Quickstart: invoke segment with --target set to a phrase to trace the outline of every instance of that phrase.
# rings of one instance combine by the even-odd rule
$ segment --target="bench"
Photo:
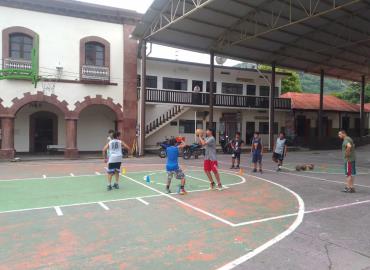
[[[59,145],[47,145],[47,149],[48,153],[63,152],[65,151],[65,146]]]

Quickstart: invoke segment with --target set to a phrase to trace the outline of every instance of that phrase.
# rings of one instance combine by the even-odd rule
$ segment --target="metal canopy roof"
[[[320,73],[321,68],[325,70],[326,75],[344,79],[359,81],[362,75],[370,76],[370,0],[155,0],[134,31],[133,36],[141,40],[145,39],[151,42],[208,53],[213,50],[216,54],[241,60],[269,64],[275,61],[278,66],[314,73]]]

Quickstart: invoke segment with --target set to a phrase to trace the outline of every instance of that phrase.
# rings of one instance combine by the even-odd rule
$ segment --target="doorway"
[[[255,122],[246,122],[246,145],[251,144],[252,140],[255,130]]]
[[[30,117],[30,153],[43,153],[47,152],[47,145],[56,145],[58,142],[58,119],[57,115],[51,112],[42,111],[34,113]]]

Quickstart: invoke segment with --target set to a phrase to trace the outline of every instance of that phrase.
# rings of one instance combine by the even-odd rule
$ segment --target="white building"
[[[136,41],[129,39],[133,27],[140,17],[137,13],[73,1],[0,1],[0,43],[2,47],[0,57],[3,71],[0,75],[0,111],[2,138],[1,156],[6,157],[13,157],[15,152],[45,152],[47,145],[57,145],[66,149],[66,157],[76,157],[79,151],[97,151],[102,149],[108,130],[116,128],[122,131],[131,143],[135,139],[136,119]],[[30,82],[29,73],[34,68],[42,80],[34,87]],[[33,47],[36,55],[32,64]],[[8,70],[15,68],[17,72]]]
[[[175,136],[184,136],[189,143],[194,142],[195,118],[197,119],[197,128],[205,128],[208,120],[209,65],[169,60],[149,58],[147,62],[147,89],[146,121],[147,125],[146,144],[147,149],[155,148],[157,143],[166,137]],[[225,134],[233,137],[236,131],[241,131],[243,140],[249,142],[254,131],[259,131],[267,144],[268,138],[268,99],[270,88],[271,72],[259,72],[255,69],[247,69],[219,66],[215,66],[215,98],[214,121],[216,125],[216,135]],[[286,117],[290,111],[290,99],[280,99],[281,79],[290,74],[284,73],[276,73],[276,95],[275,104],[276,108],[275,119],[275,133],[285,129]],[[167,120],[168,112],[172,110],[178,106],[182,109]],[[138,63],[138,74],[140,74],[140,67]]]

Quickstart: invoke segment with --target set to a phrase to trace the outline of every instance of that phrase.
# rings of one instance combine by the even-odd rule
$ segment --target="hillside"
[[[302,87],[303,92],[312,93],[317,93],[319,92],[320,82],[320,77],[316,75],[313,75],[305,73],[299,73],[299,76]],[[324,92],[326,93],[341,92],[345,91],[348,87],[349,86],[349,82],[347,81],[329,78],[325,78],[324,83]]]

